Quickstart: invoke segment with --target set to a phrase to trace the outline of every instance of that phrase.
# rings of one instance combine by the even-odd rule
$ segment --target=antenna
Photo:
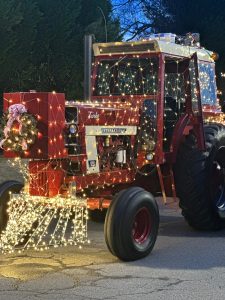
[[[107,25],[107,23],[105,15],[101,7],[100,6],[96,7],[99,9],[103,17],[105,25],[105,28],[106,42],[108,41]]]

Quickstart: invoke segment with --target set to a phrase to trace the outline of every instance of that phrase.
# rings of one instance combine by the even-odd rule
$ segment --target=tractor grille
[[[78,108],[75,106],[71,105],[67,105],[65,111],[65,117],[67,128],[65,132],[64,139],[65,137],[65,145],[68,150],[68,155],[77,155],[81,154],[82,150],[80,143],[80,139],[75,132],[75,134],[70,133],[69,130],[69,129],[71,125],[75,125],[78,126],[78,123],[79,122],[78,117]],[[78,129],[78,127],[77,126],[77,131]]]
[[[77,124],[78,122],[78,111],[77,107],[71,106],[66,106],[65,111],[65,117],[67,125],[69,122],[69,124],[73,123]]]

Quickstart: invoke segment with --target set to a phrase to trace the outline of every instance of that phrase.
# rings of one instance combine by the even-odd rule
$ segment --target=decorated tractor
[[[217,230],[225,227],[225,142],[224,117],[217,100],[215,76],[215,53],[201,48],[196,33],[180,38],[172,34],[160,34],[143,41],[92,44],[92,36],[85,36],[85,101],[66,101],[64,94],[35,92],[11,93],[4,94],[4,108],[5,114],[2,121],[2,146],[6,157],[15,159],[11,163],[19,166],[26,182],[24,186],[16,181],[7,181],[0,186],[0,247],[4,253],[33,248],[42,250],[52,246],[83,244],[87,241],[87,217],[105,220],[104,231],[106,244],[112,254],[125,261],[135,260],[146,256],[152,251],[157,237],[159,222],[159,210],[154,196],[161,194],[165,204],[168,197],[179,198],[179,202],[184,218],[193,228],[201,230]],[[95,53],[92,60],[92,48]]]

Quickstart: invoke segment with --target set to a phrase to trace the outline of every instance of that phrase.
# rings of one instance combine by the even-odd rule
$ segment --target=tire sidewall
[[[123,224],[121,224],[121,234],[123,235],[124,247],[125,248],[132,253],[132,252],[141,257],[144,256],[151,251],[155,244],[158,232],[159,218],[158,208],[156,203],[153,197],[147,192],[144,191],[137,194],[135,199],[129,201],[129,205],[127,208],[129,212],[124,216],[123,220]],[[151,219],[151,230],[149,235],[145,242],[138,244],[133,238],[132,232],[134,220],[137,213],[140,209],[144,207],[148,209]]]
[[[225,222],[219,216],[215,203],[214,192],[212,191],[213,163],[220,148],[225,146],[225,131],[223,125],[209,124],[204,126],[206,151],[203,151],[199,149],[196,136],[194,132],[190,132],[188,136],[184,140],[179,149],[176,162],[174,168],[175,182],[177,194],[180,199],[179,203],[182,210],[182,213],[190,226],[198,230],[217,230],[225,227]]]
[[[219,137],[218,141],[216,138],[211,148],[209,151],[209,157],[207,158],[206,165],[206,170],[208,175],[206,177],[206,191],[205,195],[207,198],[212,207],[216,214],[217,214],[215,205],[214,204],[213,199],[211,199],[215,196],[212,194],[211,185],[212,171],[213,167],[213,163],[215,160],[217,155],[220,148],[225,146],[225,132],[223,135],[219,136]],[[224,161],[225,163],[225,158]]]

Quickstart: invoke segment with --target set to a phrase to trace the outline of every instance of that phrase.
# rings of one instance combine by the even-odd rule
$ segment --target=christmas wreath
[[[3,114],[3,116],[0,122],[0,147],[5,149],[9,151],[20,153],[29,149],[30,146],[34,143],[38,133],[37,126],[37,122],[36,118],[32,115],[28,113],[24,105],[20,104],[15,104],[10,106],[7,112]]]

